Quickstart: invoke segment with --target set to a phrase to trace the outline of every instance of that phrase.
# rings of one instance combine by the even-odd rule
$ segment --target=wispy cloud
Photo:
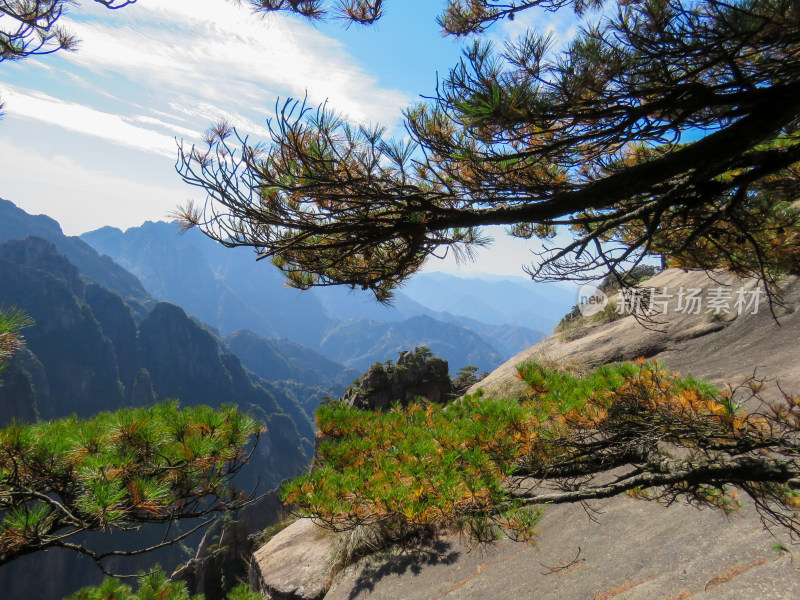
[[[375,78],[361,70],[340,44],[304,23],[276,13],[265,19],[252,15],[247,8],[218,0],[172,0],[168,2],[140,0],[137,4],[114,16],[115,20],[93,18],[69,23],[82,41],[80,51],[69,56],[69,61],[99,73],[114,73],[150,90],[154,97],[172,96],[190,111],[198,102],[234,113],[245,114],[270,110],[277,96],[308,97],[315,105],[328,99],[333,107],[359,122],[393,122],[399,115],[399,109],[407,104],[408,98],[398,91],[379,88]]]
[[[176,144],[174,138],[152,130],[132,124],[128,119],[119,115],[94,109],[88,106],[77,103],[64,101],[42,93],[11,86],[4,86],[0,94],[6,102],[6,111],[10,114],[31,119],[77,132],[91,135],[121,145],[174,158],[176,151]],[[137,117],[130,119],[135,121]]]
[[[377,122],[388,124],[396,121],[409,99],[400,92],[380,88],[375,79],[360,69],[339,43],[302,22],[279,14],[261,19],[235,3],[218,0],[140,0],[136,4],[113,13],[89,3],[74,11],[75,18],[64,19],[81,40],[78,52],[58,55],[70,68],[57,70],[74,91],[70,102],[24,87],[7,85],[0,93],[9,115],[31,119],[173,159],[176,153],[174,136],[193,142],[207,126],[224,118],[246,134],[264,138],[269,134],[262,120],[272,115],[277,97],[308,97],[311,106],[328,100],[331,107],[358,122]]]
[[[31,211],[47,213],[60,221],[68,232],[75,233],[106,224],[125,227],[141,223],[143,219],[161,219],[191,192],[172,171],[176,153],[175,137],[192,143],[206,127],[221,119],[229,120],[244,134],[263,139],[269,135],[263,120],[273,115],[276,98],[307,96],[311,106],[328,100],[329,106],[354,120],[392,125],[411,100],[406,94],[380,85],[376,76],[366,72],[339,42],[299,20],[277,14],[261,20],[234,2],[222,0],[141,0],[121,11],[109,11],[89,1],[76,6],[64,21],[82,41],[76,53],[63,53],[10,65],[0,86],[0,97],[5,103],[6,118],[0,125],[0,194]]]

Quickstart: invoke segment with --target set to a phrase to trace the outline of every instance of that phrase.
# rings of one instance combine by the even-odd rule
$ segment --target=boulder
[[[324,597],[330,583],[330,558],[336,536],[333,532],[316,525],[309,519],[300,519],[276,535],[264,546],[254,553],[250,566],[250,584],[252,589],[260,592],[265,600],[318,600]]]

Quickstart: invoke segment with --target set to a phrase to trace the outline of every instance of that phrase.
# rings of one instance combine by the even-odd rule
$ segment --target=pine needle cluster
[[[87,587],[70,596],[66,600],[203,600],[203,595],[196,595],[190,596],[184,582],[170,582],[165,574],[160,569],[141,577],[138,590],[134,592],[132,587],[116,579],[107,579],[99,586]],[[226,600],[261,600],[261,595],[251,591],[245,584],[239,584],[226,596]]]
[[[253,418],[230,405],[214,410],[205,406],[179,407],[177,402],[170,401],[151,407],[126,409],[102,413],[88,420],[80,420],[75,417],[33,424],[14,423],[0,432],[0,508],[3,518],[0,528],[0,565],[26,554],[51,547],[65,547],[87,554],[97,561],[112,554],[134,554],[140,551],[97,554],[89,548],[70,541],[71,536],[86,530],[136,530],[144,523],[168,523],[175,520],[203,516],[242,505],[246,497],[231,487],[231,479],[248,460],[248,443],[263,430]]]

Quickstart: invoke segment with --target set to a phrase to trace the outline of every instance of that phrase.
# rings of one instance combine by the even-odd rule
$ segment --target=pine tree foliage
[[[707,383],[671,373],[658,363],[640,361],[604,367],[580,377],[533,362],[519,368],[519,376],[527,385],[527,393],[517,399],[486,399],[477,394],[444,406],[417,404],[383,413],[360,410],[337,403],[321,406],[317,414],[319,430],[328,439],[320,446],[318,467],[285,486],[285,502],[324,525],[340,531],[368,524],[399,538],[415,530],[457,528],[479,541],[490,541],[502,532],[514,539],[532,541],[544,505],[581,502],[624,494],[671,503],[678,500],[728,511],[737,509],[740,493],[752,501],[767,523],[781,525],[800,535],[800,397],[784,396],[779,403],[760,399],[761,382],[752,379],[736,390],[720,390]],[[751,408],[745,411],[738,407],[741,401]]]
[[[404,112],[408,143],[387,138],[385,128],[353,125],[325,105],[316,109],[290,100],[279,106],[267,140],[253,143],[224,123],[210,128],[204,147],[184,147],[176,165],[184,180],[206,194],[204,202],[187,204],[178,214],[186,227],[195,226],[228,246],[252,246],[260,258],[270,258],[297,288],[341,283],[372,290],[379,300],[389,299],[392,289],[419,269],[427,257],[452,251],[463,257],[486,241],[482,226],[505,225],[512,236],[541,239],[550,244],[528,271],[540,279],[596,277],[598,268],[620,273],[649,253],[664,253],[681,265],[706,266],[721,256],[725,267],[773,283],[781,273],[797,272],[800,249],[797,212],[800,93],[800,5],[797,0],[534,0],[530,2],[451,0],[439,20],[448,35],[472,35],[523,11],[574,10],[582,29],[562,52],[546,34],[532,30],[500,47],[477,36],[431,97]],[[279,2],[255,2],[264,10],[286,10],[317,18],[336,13],[354,21],[370,22],[379,16],[382,2]],[[571,241],[563,244],[553,239],[558,230],[571,232]]]
[[[7,60],[20,60],[32,56],[49,54],[62,50],[75,50],[79,40],[61,24],[57,23],[71,5],[76,4],[75,0],[10,0],[0,3],[0,62]],[[133,4],[137,0],[93,0],[110,9],[118,9]]]
[[[0,309],[0,374],[7,363],[23,342],[23,338],[21,334],[21,330],[33,324],[32,320],[22,311],[13,307],[6,310]]]
[[[70,418],[33,424],[14,423],[0,432],[0,566],[23,555],[54,547],[68,548],[90,556],[102,567],[101,561],[108,556],[137,554],[173,543],[186,536],[177,534],[157,546],[128,551],[97,552],[79,542],[70,541],[76,534],[87,531],[131,531],[149,523],[171,523],[183,519],[206,517],[220,511],[238,508],[247,502],[247,496],[231,487],[231,479],[249,459],[248,444],[262,429],[251,417],[230,406],[216,410],[203,406],[180,408],[175,401],[144,408],[134,408],[102,413],[89,420]]]
[[[101,585],[85,588],[70,596],[66,600],[204,600],[202,595],[191,596],[187,590],[184,582],[170,582],[165,574],[160,569],[143,576],[140,581],[138,590],[134,592],[132,587],[116,579],[106,579]],[[261,595],[251,591],[244,583],[237,586],[226,596],[226,600],[261,600]]]

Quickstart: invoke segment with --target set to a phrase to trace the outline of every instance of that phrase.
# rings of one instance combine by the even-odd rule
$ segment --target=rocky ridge
[[[782,284],[782,300],[777,297],[771,308],[763,291],[754,280],[741,279],[731,274],[669,269],[640,284],[641,295],[648,298],[653,289],[656,299],[670,293],[671,298],[665,298],[667,313],[661,303],[651,321],[638,320],[629,314],[607,323],[585,318],[574,328],[557,333],[514,356],[469,390],[473,392],[480,388],[488,395],[497,396],[513,395],[521,384],[514,376],[517,366],[531,359],[578,362],[588,367],[643,357],[660,361],[683,374],[706,379],[719,385],[736,384],[755,374],[788,389],[800,389],[800,354],[797,343],[800,324],[800,278],[790,276]],[[691,290],[700,290],[694,296],[702,300],[684,310],[678,309],[679,295],[682,290],[684,309]],[[757,297],[758,304],[740,312],[736,307],[740,289],[746,303]],[[718,294],[726,303],[716,308],[708,302]],[[607,300],[615,312],[621,298],[616,294]]]

